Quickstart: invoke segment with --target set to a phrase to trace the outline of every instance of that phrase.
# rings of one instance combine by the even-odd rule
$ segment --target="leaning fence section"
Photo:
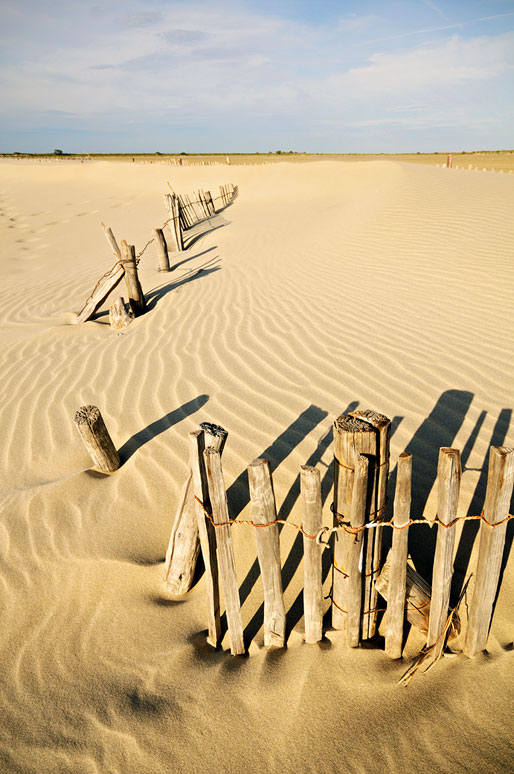
[[[440,448],[437,475],[438,500],[437,513],[431,521],[411,516],[412,456],[402,452],[397,462],[396,487],[391,515],[386,519],[389,460],[390,419],[374,411],[356,411],[339,417],[334,424],[334,458],[333,525],[323,527],[320,471],[304,465],[300,472],[302,523],[278,519],[270,465],[266,459],[255,459],[247,468],[252,519],[230,518],[221,460],[228,433],[223,428],[206,422],[190,436],[190,475],[184,485],[166,556],[166,582],[169,592],[183,594],[192,586],[195,563],[200,549],[205,563],[208,642],[215,647],[220,643],[220,587],[224,598],[231,653],[246,653],[231,528],[242,525],[253,528],[264,596],[264,646],[284,647],[286,640],[286,617],[282,586],[279,523],[302,532],[304,551],[304,604],[305,640],[313,644],[323,638],[324,604],[322,586],[322,551],[329,550],[332,556],[331,627],[345,631],[348,646],[355,647],[376,634],[379,615],[384,613],[385,653],[392,658],[401,658],[406,621],[422,633],[426,644],[405,675],[407,681],[420,666],[425,671],[438,661],[445,648],[461,631],[458,603],[450,608],[455,532],[458,521],[475,519],[481,523],[478,561],[463,647],[464,654],[470,657],[485,649],[498,585],[514,478],[514,449],[493,446],[490,450],[487,488],[483,513],[473,516],[457,515],[461,473],[460,450]],[[408,530],[436,527],[437,535],[431,587],[408,562]],[[386,529],[392,530],[391,547],[383,562],[382,537]]]
[[[174,269],[170,264],[169,253],[179,253],[188,248],[188,231],[194,228],[197,224],[214,216],[233,201],[238,196],[238,187],[230,183],[219,187],[219,195],[213,197],[210,191],[199,190],[192,196],[172,192],[163,196],[168,217],[160,227],[153,230],[153,235],[137,254],[134,245],[128,244],[124,239],[118,242],[111,228],[101,224],[108,243],[115,259],[114,265],[100,277],[79,313],[75,316],[74,323],[82,323],[90,320],[124,278],[128,300],[121,297],[116,298],[110,308],[109,321],[112,328],[116,330],[124,329],[136,317],[145,313],[146,309],[145,297],[138,274],[138,267],[143,255],[151,245],[155,245],[159,263],[159,270],[168,272]]]

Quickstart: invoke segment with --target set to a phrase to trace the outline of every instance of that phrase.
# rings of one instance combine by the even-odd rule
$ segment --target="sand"
[[[98,162],[37,163],[0,160],[1,303],[0,308],[1,457],[0,588],[1,624],[0,771],[146,774],[204,772],[506,772],[512,767],[514,565],[506,564],[486,652],[470,660],[461,655],[443,659],[428,675],[417,675],[407,688],[396,684],[423,641],[411,631],[402,662],[390,662],[379,647],[348,649],[342,632],[330,631],[319,646],[303,642],[301,543],[294,530],[282,529],[281,544],[289,638],[287,650],[270,652],[263,647],[262,595],[251,528],[232,528],[250,656],[231,658],[227,636],[216,654],[205,643],[204,577],[185,598],[172,599],[162,584],[163,559],[187,465],[187,435],[201,420],[215,421],[230,430],[223,463],[233,516],[249,517],[245,466],[258,455],[271,459],[280,516],[299,523],[298,475],[300,464],[316,464],[322,473],[325,523],[330,524],[331,421],[350,407],[373,408],[393,418],[392,465],[403,449],[414,454],[413,516],[434,514],[438,447],[460,447],[464,466],[459,513],[479,513],[482,506],[489,444],[514,445],[512,422],[514,177],[385,161],[191,167]],[[78,327],[71,323],[99,276],[113,264],[99,221],[140,250],[166,217],[162,199],[168,180],[179,193],[233,181],[241,189],[238,199],[204,228],[170,274],[160,274],[154,245],[142,255],[140,276],[150,309],[119,336],[108,327],[107,304],[96,319]],[[107,478],[95,472],[73,424],[73,412],[87,402],[99,406],[124,464]],[[410,557],[419,571],[430,578],[435,534],[426,529],[411,535]],[[469,575],[476,563],[476,526],[468,524],[456,542],[456,572]],[[325,590],[330,590],[329,553],[324,552]]]

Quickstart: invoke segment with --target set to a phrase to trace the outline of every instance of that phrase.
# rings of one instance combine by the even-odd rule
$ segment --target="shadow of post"
[[[119,456],[122,464],[128,460],[132,455],[146,443],[176,424],[186,417],[198,411],[208,401],[209,395],[202,394],[165,415],[152,423],[129,438],[118,451]]]

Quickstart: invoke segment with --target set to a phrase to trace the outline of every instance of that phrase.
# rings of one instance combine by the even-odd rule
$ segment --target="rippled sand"
[[[163,590],[163,561],[176,506],[187,470],[187,434],[203,420],[215,421],[230,430],[223,465],[233,513],[249,518],[246,465],[258,455],[271,459],[280,517],[300,522],[298,466],[313,463],[321,469],[326,523],[330,524],[331,421],[347,408],[373,408],[393,418],[392,463],[404,449],[414,454],[413,516],[435,513],[435,477],[439,445],[460,447],[464,464],[460,513],[478,513],[482,507],[489,444],[514,445],[512,418],[514,371],[513,301],[514,177],[389,162],[279,164],[263,167],[171,167],[109,162],[50,164],[0,162],[0,399],[2,516],[0,522],[0,771],[41,774],[238,772],[506,772],[512,764],[514,570],[511,557],[505,568],[486,655],[448,658],[405,688],[396,683],[423,642],[410,633],[403,662],[390,662],[380,648],[347,649],[342,632],[330,632],[320,646],[303,643],[301,539],[294,530],[282,529],[281,544],[289,637],[287,650],[270,652],[263,648],[262,597],[253,533],[247,528],[232,529],[250,657],[230,658],[227,636],[217,654],[206,645],[203,575],[185,598],[173,599]],[[160,274],[154,244],[145,251],[139,270],[150,310],[119,336],[109,329],[106,309],[87,325],[70,324],[100,275],[114,263],[99,221],[140,250],[166,218],[163,202],[168,180],[179,193],[233,181],[241,191],[236,201],[194,232],[193,246],[171,260],[177,267],[169,274]],[[99,406],[124,463],[110,478],[95,473],[72,421],[75,410],[88,402]],[[429,577],[436,533],[411,531],[411,557],[418,570]],[[461,576],[474,570],[477,526],[470,524],[458,535],[455,565]],[[330,590],[329,555],[324,553],[325,590]]]

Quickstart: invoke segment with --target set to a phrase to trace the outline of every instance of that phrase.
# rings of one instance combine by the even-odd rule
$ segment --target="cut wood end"
[[[303,465],[302,467],[301,465],[301,471],[305,471],[307,473],[318,473],[319,475],[319,470],[314,466],[307,465]]]
[[[377,428],[384,427],[390,424],[390,420],[387,416],[373,410],[369,409],[363,410],[357,410],[350,413],[352,417],[361,419]]]
[[[204,454],[211,455],[218,455],[218,457],[220,453],[219,453],[218,449],[215,448],[211,446],[209,446],[204,450]]]
[[[86,424],[93,425],[97,421],[100,414],[99,409],[95,406],[91,405],[87,405],[80,408],[75,414],[74,418],[74,422],[78,425]]]
[[[490,454],[494,453],[493,452],[500,457],[507,457],[514,452],[514,449],[510,447],[495,446],[491,446]]]
[[[250,467],[256,467],[269,464],[269,460],[261,458],[256,458],[247,466]]]
[[[219,437],[223,438],[228,436],[228,431],[221,426],[213,423],[207,422],[200,423],[200,428],[204,431],[215,437]]]
[[[368,422],[362,420],[349,415],[341,415],[335,420],[334,425],[335,430],[337,431],[353,433],[359,432],[366,433],[370,433],[370,426]]]

